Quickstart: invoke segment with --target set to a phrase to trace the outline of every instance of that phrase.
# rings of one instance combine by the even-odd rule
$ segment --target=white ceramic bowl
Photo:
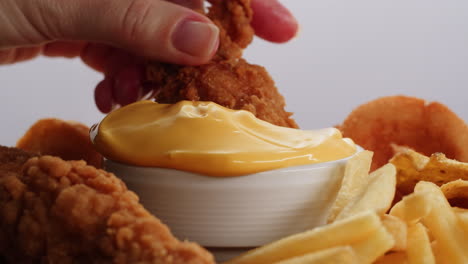
[[[110,161],[106,161],[106,169],[121,178],[129,188],[138,194],[143,205],[152,213],[168,225],[176,237],[196,242],[206,247],[253,247],[262,245],[286,236],[325,224],[327,214],[335,198],[341,182],[346,159],[336,161],[274,170],[244,176],[224,178],[210,177],[172,169],[137,167]]]

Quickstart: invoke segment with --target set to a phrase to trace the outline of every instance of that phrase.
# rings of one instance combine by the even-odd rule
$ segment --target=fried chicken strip
[[[195,243],[179,241],[170,233],[169,229],[140,205],[137,196],[126,188],[125,184],[112,174],[87,165],[84,161],[64,161],[59,158],[50,156],[38,156],[13,148],[0,147],[0,254],[10,263],[214,263],[212,255]]]
[[[207,64],[199,66],[183,66],[152,62],[147,65],[147,84],[153,88],[155,101],[162,103],[175,103],[182,100],[203,101],[212,101],[228,108],[240,110],[248,110],[261,119],[277,125],[296,128],[297,124],[291,117],[291,113],[285,111],[285,102],[267,71],[263,67],[250,64],[241,58],[243,49],[253,40],[254,32],[250,24],[253,13],[250,6],[250,0],[209,0],[211,6],[207,15],[220,29],[220,47],[212,61]]]

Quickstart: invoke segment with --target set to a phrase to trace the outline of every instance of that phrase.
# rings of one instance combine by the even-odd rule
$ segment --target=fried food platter
[[[266,263],[290,264],[321,263],[468,263],[468,162],[468,133],[468,125],[443,104],[405,96],[389,96],[374,100],[358,107],[337,127],[345,137],[349,138],[364,149],[351,157],[345,165],[341,182],[332,206],[326,216],[327,224],[279,239],[250,250],[244,248],[226,249],[211,249],[223,258],[247,251],[225,262],[229,264]],[[93,148],[86,125],[51,118],[38,121],[18,142],[15,148],[0,147],[0,256],[10,263],[216,263],[213,255],[206,249],[196,243],[177,239],[166,225],[142,206],[137,195],[113,174],[103,170],[103,156]],[[211,101],[234,110],[248,110],[260,119],[279,126],[297,128],[297,124],[285,109],[284,99],[279,93],[272,79],[263,67],[250,64],[241,57],[242,51],[251,41],[254,33],[250,25],[252,14],[248,0],[209,0],[212,5],[207,14],[221,30],[220,49],[211,62],[202,66],[183,66],[152,62],[147,62],[145,83],[153,87],[153,99],[158,102],[172,104],[182,100],[197,101]]]

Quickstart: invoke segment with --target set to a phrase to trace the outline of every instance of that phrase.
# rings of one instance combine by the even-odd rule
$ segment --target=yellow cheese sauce
[[[331,161],[348,157],[356,152],[356,147],[351,140],[342,138],[341,133],[334,128],[307,131],[276,126],[256,118],[253,114],[247,111],[231,110],[211,102],[198,102],[184,101],[174,104],[160,104],[150,101],[141,101],[113,111],[91,130],[91,134],[95,146],[106,158],[123,163],[139,166],[171,168],[212,176],[237,176],[286,167]]]

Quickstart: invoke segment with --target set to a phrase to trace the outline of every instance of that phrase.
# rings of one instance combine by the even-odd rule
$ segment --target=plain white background
[[[416,96],[429,100],[436,100],[446,104],[464,119],[468,120],[467,93],[468,81],[468,0],[366,0],[325,0],[319,1],[283,0],[297,17],[302,27],[298,37],[288,44],[275,45],[256,39],[245,54],[250,62],[264,65],[270,72],[287,101],[289,111],[295,112],[295,117],[302,128],[310,129],[330,126],[340,123],[352,109],[362,103],[381,96],[400,94]],[[90,125],[100,120],[102,116],[93,105],[93,88],[103,76],[88,69],[78,60],[50,59],[41,58],[30,62],[0,67],[1,100],[0,105],[0,145],[14,145],[19,137],[35,120],[46,117],[56,117],[69,120],[76,120]]]

